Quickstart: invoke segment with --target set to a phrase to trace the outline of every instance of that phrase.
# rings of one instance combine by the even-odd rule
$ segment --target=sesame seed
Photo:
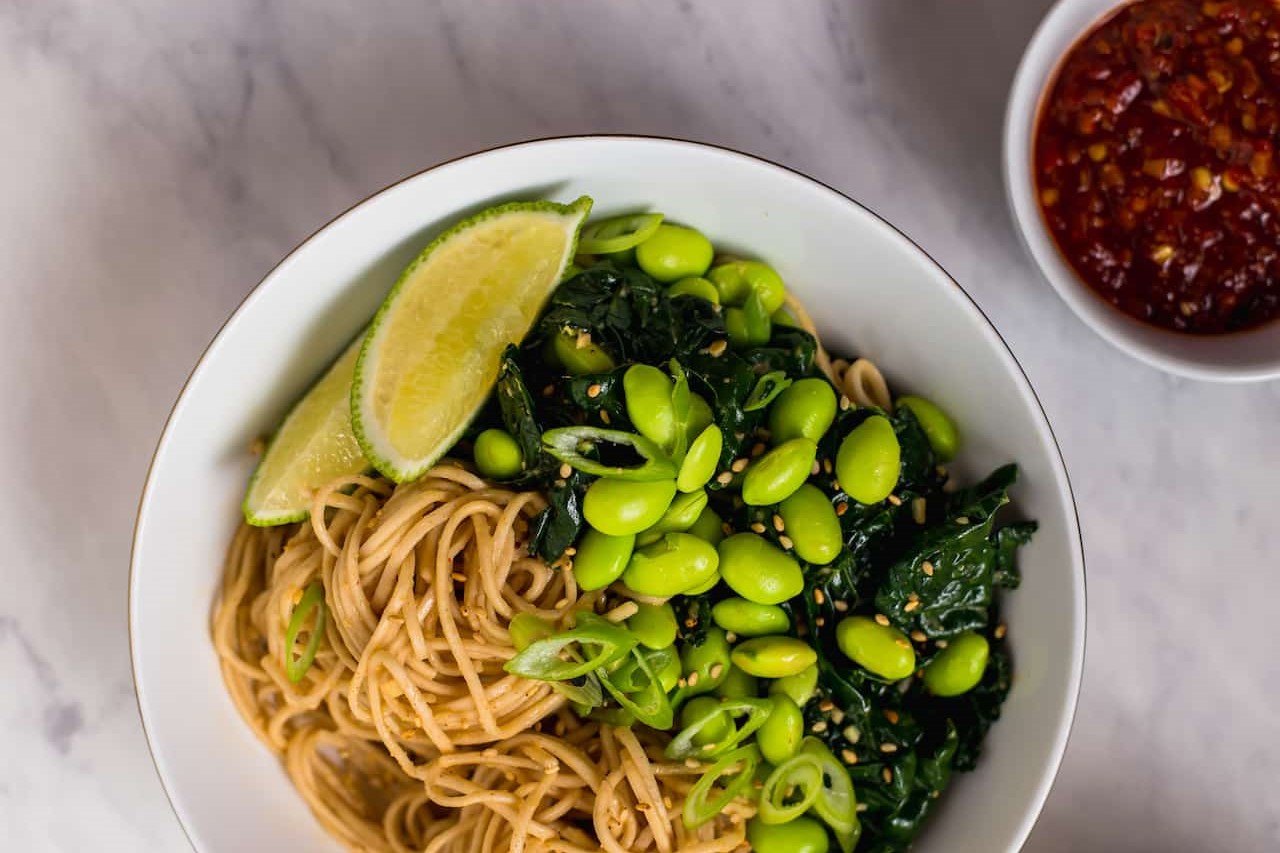
[[[855,725],[849,725],[842,730],[842,735],[852,744],[856,744],[859,742],[861,734],[860,730]]]
[[[895,638],[894,643],[899,647],[905,649],[911,648],[910,644],[907,640],[900,638]]]
[[[848,508],[848,504],[846,501],[839,502],[836,507],[836,512],[837,516],[843,516],[847,512]]]
[[[716,476],[716,482],[722,485],[727,485],[732,482],[733,476],[731,472],[725,471]]]
[[[576,547],[570,546],[563,551],[564,555],[572,557],[576,555],[577,551]]]
[[[844,762],[848,764],[853,765],[857,763],[857,755],[851,750],[846,748],[841,751],[841,756]]]
[[[457,572],[453,572],[450,576],[453,581],[457,582],[462,583],[466,581],[467,579],[465,574]]]
[[[822,462],[823,469],[825,473],[830,474],[833,472],[833,465],[831,459],[824,459]]]
[[[830,700],[822,700],[818,706],[819,710],[825,713],[829,712],[835,708],[834,702]]]
[[[967,516],[959,516],[956,520],[957,524],[966,525],[970,523],[970,518]]]
[[[918,524],[924,524],[926,520],[926,514],[927,508],[926,499],[922,497],[917,497],[912,500],[912,507],[911,505],[913,520]]]
[[[735,529],[727,522],[722,524],[721,529],[725,536],[733,535]]]
[[[837,708],[831,712],[830,717],[833,723],[840,725],[843,721],[845,717],[845,713],[841,709]]]
[[[717,357],[723,354],[728,346],[727,341],[720,339],[713,342],[708,346],[707,351],[712,357]]]
[[[757,457],[763,454],[767,448],[763,442],[756,442],[750,450],[750,456]]]
[[[547,384],[542,390],[542,395],[545,397],[550,397],[554,395],[555,391],[555,386],[552,384]]]
[[[700,748],[705,752],[710,752],[717,748],[718,744],[714,742],[705,744]]]
[[[876,614],[874,618],[876,622],[882,626],[887,627],[890,625],[890,621],[886,615],[882,614]]]
[[[898,745],[891,743],[882,743],[879,747],[880,751],[887,754],[895,753],[898,749]]]
[[[903,502],[901,498],[895,494],[890,494],[888,497],[888,502],[896,507],[901,506]]]
[[[775,513],[772,517],[772,523],[775,531],[782,532],[785,528],[785,523],[782,517]]]
[[[947,640],[943,639],[935,640],[935,645],[940,649],[944,649],[948,647],[949,644]]]
[[[886,784],[892,783],[893,778],[893,774],[891,768],[885,767],[882,772],[882,778]]]
[[[862,813],[866,812],[869,808],[868,804],[864,802],[861,802],[857,804],[855,811],[858,813]]]
[[[818,475],[821,471],[820,463],[815,459],[811,467],[810,472],[811,475]]]
[[[689,674],[687,678],[687,683],[689,687],[695,687],[699,679],[699,675],[696,671]]]
[[[691,629],[697,626],[697,619],[690,617],[685,620],[684,623],[685,627]]]
[[[731,632],[726,632],[725,638],[727,643],[733,643],[737,641],[738,637],[735,632],[729,631]]]
[[[900,715],[894,709],[885,709],[883,715],[888,722],[896,725],[900,719]]]
[[[813,592],[813,597],[816,604],[821,605],[825,603],[825,596],[822,590],[816,587]]]
[[[725,669],[722,664],[716,662],[709,671],[709,676],[713,679],[718,679]]]
[[[919,601],[919,595],[914,592],[910,592],[908,595],[908,601]]]
[[[594,399],[600,395],[603,391],[602,386],[598,383],[592,383],[587,389],[587,396]]]
[[[927,560],[922,562],[921,569],[926,576],[932,577],[934,573],[934,565],[929,561]]]
[[[572,474],[572,467],[566,463],[563,463],[558,470],[559,477],[567,480]]]
[[[691,758],[687,758],[684,763],[687,768],[693,769],[697,769],[701,767],[701,763],[695,759]]]
[[[846,612],[849,606],[847,601],[841,600],[836,600],[834,604],[835,609],[840,612]]]
[[[820,720],[811,725],[811,731],[815,733],[821,733],[826,731],[828,727],[827,721]]]
[[[839,402],[839,407],[841,411],[845,411],[849,409],[852,404],[851,400],[845,395],[841,395]]]
[[[794,546],[793,540],[789,537],[785,535],[780,535],[778,540],[780,545],[786,550],[792,550]]]
[[[766,528],[761,522],[755,522],[750,525],[750,529],[755,533],[760,534],[764,533]]]
[[[611,423],[611,419],[609,414],[605,409],[600,409],[598,414],[600,419],[603,423],[607,425]]]
[[[921,630],[913,630],[910,635],[912,640],[921,643],[926,642],[928,638]]]
[[[994,629],[993,634],[996,639],[1003,639],[1007,632],[1007,626],[1004,624],[1000,624]]]
[[[908,601],[904,606],[904,612],[912,612],[919,608],[919,601]]]
[[[683,688],[688,686],[687,680],[683,677],[677,680],[677,687]]]
[[[744,457],[736,459],[731,463],[730,470],[735,473],[740,473],[746,469],[750,460]]]
[[[815,619],[815,623],[817,627],[821,627],[825,626],[826,622],[825,617],[820,616]]]

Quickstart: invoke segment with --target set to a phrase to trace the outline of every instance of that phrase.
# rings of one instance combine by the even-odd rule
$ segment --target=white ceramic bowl
[[[175,405],[156,452],[141,504],[134,540],[130,606],[132,653],[140,711],[161,779],[194,846],[203,853],[282,850],[337,850],[293,791],[279,765],[243,724],[225,692],[208,634],[210,606],[251,464],[246,449],[254,437],[273,428],[288,406],[373,313],[401,266],[444,225],[469,211],[511,198],[594,196],[597,213],[651,207],[704,230],[719,247],[767,257],[814,312],[830,347],[874,356],[895,386],[929,395],[953,414],[965,433],[961,473],[973,477],[1011,459],[1023,466],[1015,497],[1019,511],[1040,521],[1041,530],[1022,555],[1023,587],[1007,597],[1006,614],[1016,655],[1016,682],[978,770],[958,777],[917,850],[986,853],[1017,849],[1028,835],[1052,783],[1066,744],[1081,677],[1085,623],[1084,570],[1076,513],[1059,450],[1031,386],[1003,341],[963,290],[921,250],[875,215],[831,189],[787,169],[724,149],[663,139],[593,137],[544,140],[476,154],[405,179],[340,216],[296,249],[250,294],[209,346]]]
[[[1133,0],[1058,0],[1030,40],[1014,79],[1005,116],[1003,161],[1005,183],[1012,214],[1023,241],[1044,276],[1073,311],[1102,337],[1129,354],[1163,370],[1195,378],[1216,381],[1256,381],[1280,377],[1280,322],[1273,322],[1255,330],[1215,336],[1195,336],[1168,331],[1137,320],[1107,304],[1081,281],[1059,252],[1038,208],[1033,170],[1033,146],[1035,126],[1042,100],[1053,82],[1062,59],[1077,41],[1105,18]]]

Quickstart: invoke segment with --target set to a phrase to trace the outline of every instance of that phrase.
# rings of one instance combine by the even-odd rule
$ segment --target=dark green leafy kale
[[[557,560],[578,538],[584,523],[582,512],[582,498],[588,485],[595,478],[574,470],[567,480],[555,479],[548,490],[548,507],[535,521],[529,551],[549,562]]]
[[[1019,547],[1027,543],[1038,528],[1038,524],[1034,521],[1010,523],[995,532],[996,561],[993,579],[995,585],[1000,588],[1015,589],[1020,585],[1021,579],[1016,562],[1016,552]]]
[[[539,482],[553,468],[554,460],[542,451],[541,442],[542,426],[538,420],[531,395],[524,381],[523,373],[517,360],[518,351],[515,346],[508,346],[502,357],[495,393],[503,426],[515,439],[525,460],[523,473],[514,482],[518,485]]]

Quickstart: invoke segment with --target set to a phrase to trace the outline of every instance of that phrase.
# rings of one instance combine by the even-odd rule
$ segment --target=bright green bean
[[[841,651],[855,663],[874,674],[888,681],[896,681],[910,676],[915,671],[915,652],[908,638],[900,631],[890,625],[883,625],[871,618],[863,616],[852,616],[842,620],[837,626],[836,633],[837,644]]]
[[[795,492],[809,478],[818,448],[815,442],[806,438],[796,438],[783,443],[770,450],[748,467],[742,483],[742,500],[749,505],[759,506],[779,503]]]
[[[723,520],[709,505],[703,511],[694,524],[687,532],[705,540],[714,546],[718,546],[725,536],[723,529]]]
[[[750,334],[748,327],[746,315],[743,309],[735,307],[724,308],[723,317],[730,346],[736,349],[742,349],[750,345]]]
[[[728,672],[716,689],[716,695],[725,698],[756,698],[759,693],[759,684],[757,679],[739,668],[731,665]]]
[[[797,706],[803,708],[816,692],[817,681],[819,673],[816,664],[798,673],[778,679],[772,682],[769,688],[769,695],[784,695],[791,699]]]
[[[511,435],[502,429],[492,428],[479,433],[474,443],[473,456],[477,469],[482,476],[496,480],[509,479],[519,474],[523,468],[524,459],[519,445]]]
[[[836,474],[842,489],[853,498],[863,504],[875,504],[887,498],[896,486],[900,473],[900,446],[892,425],[883,415],[872,415],[851,431],[840,444],[835,464]]]
[[[655,524],[638,535],[637,544],[642,546],[651,544],[661,538],[665,533],[686,531],[694,525],[707,505],[708,497],[705,491],[699,490],[679,494],[673,499],[661,518]]]
[[[720,576],[718,571],[710,576],[706,581],[685,591],[683,594],[689,596],[699,596],[713,589],[720,582]]]
[[[694,439],[680,467],[677,477],[677,488],[683,492],[692,492],[702,489],[714,475],[723,447],[723,437],[720,428],[713,424],[707,427]]]
[[[806,483],[780,504],[778,512],[783,521],[785,534],[792,540],[795,552],[802,560],[815,565],[826,565],[838,556],[843,546],[843,534],[839,519],[830,501],[822,491],[813,485]]]
[[[771,315],[771,322],[775,327],[798,328],[802,328],[798,320],[785,305]]]
[[[637,363],[626,370],[623,379],[623,384],[627,416],[640,434],[663,447],[669,447],[675,435],[675,416],[672,400],[673,382],[660,368]]]
[[[662,516],[676,493],[675,480],[636,482],[607,478],[595,480],[588,488],[583,499],[583,515],[591,526],[604,533],[616,536],[639,533],[658,521]]]
[[[737,260],[718,265],[706,275],[716,287],[720,294],[721,302],[728,305],[744,305],[753,293],[759,295],[766,314],[772,314],[781,308],[785,300],[785,286],[780,276],[769,265],[753,260]]]
[[[796,380],[776,398],[769,410],[769,426],[772,443],[778,444],[800,437],[818,442],[833,423],[837,410],[837,401],[835,391],[826,379],[813,377]]]
[[[922,397],[908,395],[901,398],[896,402],[897,407],[909,409],[916,418],[925,434],[934,453],[940,462],[948,462],[954,459],[959,447],[959,435],[956,425],[942,409],[932,402]]]
[[[798,750],[804,734],[804,724],[803,715],[798,705],[787,696],[781,693],[770,697],[773,706],[770,715],[756,735],[757,743],[765,759],[771,764],[778,765],[791,758]]]
[[[715,575],[719,560],[717,550],[705,541],[686,533],[667,533],[657,542],[636,550],[622,575],[622,581],[630,589],[643,595],[658,597],[670,597],[699,586]]]
[[[703,234],[691,228],[662,223],[648,239],[636,247],[636,261],[641,270],[657,281],[666,283],[689,277],[699,277],[708,271],[714,252],[711,242]]]
[[[716,697],[705,695],[694,697],[683,705],[680,715],[681,729],[689,728],[696,722],[703,722],[692,736],[692,742],[698,746],[721,742],[733,733],[734,727],[732,719],[721,708],[721,704]]]
[[[678,655],[673,655],[666,659],[657,674],[658,679],[663,691],[669,693],[677,687],[679,679],[682,674],[682,665]]]
[[[638,639],[641,645],[651,649],[663,649],[673,645],[677,632],[677,622],[673,609],[669,603],[654,605],[638,603],[638,611],[626,620],[626,626]]]
[[[712,607],[712,620],[722,628],[744,637],[750,637],[784,633],[791,627],[786,611],[775,605],[760,604],[738,597],[731,597],[720,601]]]
[[[763,678],[781,678],[799,673],[816,662],[816,652],[809,644],[797,638],[786,636],[765,636],[749,639],[738,644],[733,650],[731,657],[733,663],[747,673]]]
[[[667,292],[670,297],[685,295],[697,297],[718,305],[720,301],[719,293],[713,283],[703,277],[687,277],[676,282],[669,287]]]
[[[926,688],[936,696],[949,697],[961,695],[974,688],[981,681],[987,665],[989,654],[989,642],[985,637],[972,631],[967,631],[950,640],[947,647],[934,658],[924,670],[923,680]]]
[[[744,318],[748,344],[752,346],[761,346],[769,342],[772,332],[772,327],[769,313],[764,306],[759,292],[753,291],[747,300],[743,308]]]
[[[686,694],[690,696],[714,691],[723,681],[728,674],[731,664],[731,651],[724,632],[718,628],[712,627],[707,630],[703,643],[697,646],[687,643],[683,644],[681,652],[682,665],[686,680]]]
[[[573,559],[573,572],[578,585],[585,590],[602,589],[617,580],[622,574],[632,556],[636,537],[632,534],[613,536],[589,528],[577,546],[577,552]]]
[[[688,428],[688,434],[691,442],[713,423],[714,419],[712,411],[706,400],[700,395],[693,392],[690,396],[690,408]]]
[[[744,598],[760,604],[779,604],[801,593],[804,586],[803,574],[797,562],[780,549],[754,533],[739,533],[725,538],[719,546],[721,576],[732,590]]]
[[[786,823],[774,825],[766,824],[757,816],[747,821],[746,834],[753,853],[829,853],[829,840],[825,827],[814,819],[802,816]]]
[[[552,350],[560,363],[571,375],[581,375],[608,372],[616,366],[612,357],[598,345],[588,342],[589,336],[585,337],[574,331],[563,331],[552,338]]]

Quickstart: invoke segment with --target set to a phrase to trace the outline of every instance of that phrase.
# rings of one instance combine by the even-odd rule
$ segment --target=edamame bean
[[[800,558],[814,565],[826,565],[838,556],[843,545],[843,534],[839,519],[830,501],[824,493],[815,486],[806,483],[780,504],[778,512],[782,519],[785,533],[792,541],[795,552]]]
[[[552,350],[560,363],[571,375],[581,375],[607,372],[615,368],[615,361],[605,350],[593,343],[587,342],[588,338],[573,331],[563,331],[553,337]]]
[[[723,519],[708,506],[703,511],[696,522],[687,532],[708,542],[714,546],[718,546],[725,536],[723,529]]]
[[[655,524],[638,535],[637,544],[642,546],[651,544],[661,538],[663,534],[671,532],[684,532],[694,525],[707,505],[707,495],[704,489],[677,495],[671,502],[664,514]]]
[[[517,652],[522,651],[534,642],[552,636],[555,632],[554,626],[549,622],[531,613],[522,612],[514,615],[508,625],[508,631],[513,646]]]
[[[826,828],[817,820],[803,816],[782,824],[766,824],[758,816],[750,819],[746,826],[746,837],[753,853],[829,853],[829,841]]]
[[[816,692],[818,669],[816,663],[798,673],[773,681],[769,688],[769,696],[784,695],[791,699],[798,707],[803,708]]]
[[[759,261],[749,260],[738,260],[719,265],[708,272],[707,276],[719,291],[721,302],[728,305],[744,305],[753,292],[759,295],[766,314],[772,314],[781,308],[785,299],[785,287],[781,278],[773,268]]]
[[[779,503],[795,492],[809,477],[817,452],[817,443],[807,438],[795,438],[776,446],[762,456],[747,469],[742,485],[742,499],[748,505],[759,506]]]
[[[583,515],[591,526],[603,533],[615,536],[639,533],[659,520],[669,505],[676,492],[675,480],[663,480],[638,482],[619,480],[605,477],[597,480],[588,487],[583,500]]]
[[[677,488],[683,492],[694,492],[703,488],[711,479],[718,464],[723,447],[723,438],[721,430],[713,424],[707,427],[699,433],[690,446],[677,474]]]
[[[779,444],[798,437],[805,437],[817,443],[833,423],[837,410],[837,401],[835,391],[826,379],[810,377],[797,380],[784,390],[772,404],[769,411],[769,426],[772,443]]]
[[[731,657],[734,664],[749,674],[766,678],[781,678],[798,673],[816,662],[816,652],[809,644],[797,638],[786,636],[754,637],[740,643],[733,649]]]
[[[771,315],[771,321],[774,326],[790,328],[801,328],[801,324],[785,305]]]
[[[666,663],[660,671],[656,674],[663,691],[669,693],[677,687],[679,679],[682,673],[682,667],[680,659],[678,655],[673,655],[668,658]]]
[[[873,415],[865,420],[845,437],[839,447],[835,465],[837,478],[843,490],[861,504],[875,504],[887,498],[896,486],[900,473],[900,446],[891,423],[882,415]]]
[[[900,408],[904,407],[910,410],[916,418],[925,434],[933,451],[940,462],[948,462],[954,459],[958,449],[959,437],[956,425],[937,405],[922,397],[908,395],[899,399],[896,404]]]
[[[782,608],[775,605],[760,604],[738,597],[721,600],[711,608],[713,621],[722,628],[745,637],[751,637],[785,633],[790,627],[789,617]]]
[[[927,689],[937,696],[950,697],[961,695],[975,687],[982,679],[989,658],[989,643],[985,637],[969,630],[950,640],[948,646],[933,659],[924,670],[923,680]]]
[[[705,541],[686,533],[667,533],[657,542],[636,550],[622,575],[622,581],[630,589],[643,595],[668,598],[699,586],[715,575],[719,561],[716,549]]]
[[[711,242],[702,234],[694,229],[665,223],[660,225],[653,235],[636,247],[636,262],[643,271],[657,281],[665,283],[688,277],[699,277],[708,271],[714,252]]]
[[[714,420],[713,414],[709,405],[703,397],[696,393],[692,393],[690,399],[690,408],[688,428],[688,435],[692,439],[700,435]]]
[[[756,741],[765,760],[774,765],[779,765],[794,756],[799,749],[804,733],[804,724],[803,715],[798,705],[783,693],[771,696],[772,708],[768,717],[756,734]]]
[[[729,671],[716,690],[716,695],[726,699],[743,698],[756,698],[759,693],[759,687],[758,680],[754,677],[735,666],[730,666]]]
[[[895,681],[911,676],[915,668],[915,652],[908,638],[900,631],[890,625],[883,625],[871,618],[863,616],[852,616],[842,620],[837,626],[836,635],[838,648],[852,661],[872,673],[886,680]]]
[[[712,627],[707,630],[703,643],[697,646],[687,643],[683,645],[681,652],[682,665],[686,680],[686,693],[690,696],[714,691],[724,681],[731,667],[730,648],[724,633],[720,628]]]
[[[762,346],[770,340],[772,333],[772,326],[769,314],[765,308],[758,292],[753,292],[748,298],[743,309],[748,345],[753,346]]]
[[[729,714],[720,710],[720,701],[712,696],[697,696],[686,702],[681,710],[680,719],[681,728],[687,728],[696,721],[709,717],[711,718],[692,736],[692,742],[698,746],[720,742],[732,735],[735,727]]]
[[[699,277],[688,277],[677,281],[668,288],[668,295],[672,297],[683,295],[690,295],[718,305],[720,301],[719,293],[714,284],[705,278]]]
[[[672,398],[673,383],[662,370],[650,365],[637,364],[627,369],[623,378],[624,398],[627,416],[640,434],[663,447],[669,447],[675,435],[675,419]]]
[[[587,590],[601,589],[612,583],[621,576],[632,556],[636,538],[634,534],[614,536],[603,533],[596,529],[588,529],[577,546],[577,552],[573,560],[573,574],[580,588]]]
[[[676,638],[677,624],[673,609],[669,603],[658,605],[637,603],[639,610],[626,620],[627,629],[636,636],[642,646],[652,649],[663,649],[672,645]]]
[[[730,345],[736,349],[746,348],[750,343],[750,336],[745,313],[741,308],[731,307],[724,310],[723,317]]]
[[[746,599],[761,604],[779,604],[801,593],[804,586],[803,574],[797,562],[780,549],[754,533],[738,533],[726,538],[719,544],[720,575],[734,592]]]
[[[707,581],[685,591],[683,594],[687,596],[699,596],[713,589],[720,582],[720,576],[718,571],[710,576]]]
[[[523,468],[523,454],[516,440],[503,429],[491,428],[480,433],[474,442],[473,455],[477,469],[482,476],[491,479],[508,479],[519,474]]]

